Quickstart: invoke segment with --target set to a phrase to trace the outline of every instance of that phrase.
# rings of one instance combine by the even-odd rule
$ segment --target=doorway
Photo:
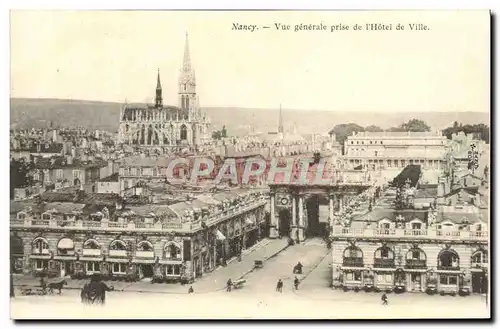
[[[477,273],[472,273],[471,284],[472,282],[472,292],[474,293],[478,293],[482,294],[487,292],[487,279],[485,273],[479,272],[475,272]]]
[[[420,273],[411,273],[410,276],[410,291],[421,291],[421,283],[422,277]]]
[[[65,277],[73,275],[74,270],[73,269],[74,267],[72,262],[68,261],[62,261],[60,267],[60,271],[61,277]]]
[[[307,214],[307,226],[306,235],[309,237],[313,237],[324,236],[323,230],[319,220],[320,214],[320,199],[318,195],[314,195],[306,200]]]
[[[141,264],[141,269],[142,277],[145,278],[152,278],[154,273],[154,270],[152,265],[150,264]]]
[[[279,233],[281,237],[285,237],[290,236],[291,224],[291,214],[289,209],[281,209],[279,212]]]

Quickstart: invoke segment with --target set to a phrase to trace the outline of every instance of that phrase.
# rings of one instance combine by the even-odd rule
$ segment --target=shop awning
[[[153,264],[155,263],[155,259],[151,259],[137,258],[138,259],[133,259],[132,261],[133,263],[144,264]]]
[[[435,272],[439,274],[452,274],[457,275],[462,273],[462,271],[460,270],[436,270]]]
[[[99,262],[103,260],[103,257],[88,257],[82,256],[81,258],[80,256],[80,261],[87,262]]]
[[[410,273],[424,273],[428,271],[427,269],[406,269],[403,271]]]
[[[160,260],[159,262],[160,264],[175,265],[181,265],[182,263],[182,261],[178,260]]]
[[[74,244],[72,240],[68,238],[64,238],[60,240],[57,246],[58,249],[74,249]]]
[[[54,260],[76,260],[76,256],[68,256],[56,255],[58,256],[54,256]]]
[[[30,259],[50,259],[51,257],[51,255],[49,254],[37,254],[35,255],[30,255]]]
[[[373,271],[378,272],[394,272],[397,270],[394,268],[373,268]]]
[[[218,229],[216,232],[216,239],[220,241],[222,241],[226,240],[226,238]]]
[[[129,259],[127,258],[107,258],[106,260],[107,262],[116,263],[128,263],[129,261]]]
[[[345,266],[341,266],[341,269],[344,270],[369,270],[369,269],[362,267],[353,267]]]

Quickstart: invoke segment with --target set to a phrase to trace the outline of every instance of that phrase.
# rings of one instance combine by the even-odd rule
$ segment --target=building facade
[[[349,167],[360,167],[378,168],[382,170],[387,180],[390,180],[400,173],[402,169],[411,164],[420,165],[423,173],[422,182],[424,182],[436,184],[438,178],[444,167],[448,142],[445,136],[440,132],[360,132],[346,138],[344,151],[345,153],[344,164]]]
[[[487,206],[479,206],[475,198],[462,198],[459,191],[444,195],[444,189],[439,187],[436,202],[425,209],[386,207],[378,207],[362,215],[352,219],[347,225],[336,222],[333,227],[332,235],[333,245],[333,287],[349,290],[412,292],[426,292],[430,294],[463,294],[488,292],[488,246],[489,238]]]
[[[195,150],[197,145],[202,144],[207,137],[208,132],[209,120],[201,111],[199,105],[199,99],[196,92],[196,79],[195,72],[191,66],[188,40],[186,34],[186,42],[183,63],[178,82],[178,106],[164,106],[160,77],[160,73],[158,73],[154,104],[148,105],[126,105],[121,111],[119,129],[119,143],[130,145],[141,149],[154,150],[161,153],[182,150],[186,148]]]
[[[93,209],[91,205],[73,202],[43,203],[20,210],[11,221],[11,254],[15,261],[17,272],[37,275],[44,272],[53,277],[84,277],[98,272],[107,279],[125,279],[134,280],[149,278],[162,282],[189,282],[204,274],[212,271],[218,266],[239,255],[243,249],[250,247],[266,235],[264,208],[268,198],[260,191],[239,189],[201,196],[189,202],[181,202],[171,205],[117,205],[116,209],[105,208]]]

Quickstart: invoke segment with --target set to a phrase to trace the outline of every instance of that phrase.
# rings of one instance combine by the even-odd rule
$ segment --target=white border
[[[10,71],[9,66],[9,9],[16,9],[151,9],[264,9],[364,9],[454,9],[490,9],[494,12],[500,13],[500,2],[491,0],[459,1],[415,0],[410,1],[394,0],[379,0],[375,2],[367,0],[335,1],[314,0],[302,1],[255,0],[239,1],[233,1],[213,0],[209,2],[201,0],[166,1],[136,0],[107,1],[99,0],[71,1],[58,0],[44,1],[42,5],[41,1],[17,0],[3,0],[0,5],[2,9],[0,19],[2,43],[6,49],[2,52],[2,80],[1,97],[3,108],[0,121],[4,126],[0,145],[2,157],[3,176],[7,177],[8,167],[7,154],[9,150],[8,132],[9,116]],[[10,327],[14,325],[10,319],[8,293],[9,274],[7,265],[0,273],[4,278],[1,285],[3,321],[2,328]],[[5,247],[3,250],[7,251],[9,241],[7,237],[8,229],[7,211],[9,207],[6,183],[2,189],[0,199],[4,207],[3,225],[6,238],[1,240]],[[94,328],[99,327],[105,328],[112,324],[102,324],[90,323]],[[432,327],[439,325],[426,323],[419,326]],[[500,225],[496,225],[495,237],[499,237],[498,231]],[[339,323],[325,324],[337,327]],[[259,324],[263,327],[270,327],[270,324]],[[133,327],[141,328],[141,324],[134,324]],[[498,20],[494,31],[498,32]],[[375,326],[387,326],[384,322]],[[495,40],[498,41],[498,33],[495,33]],[[498,93],[498,84],[493,92]],[[25,327],[35,327],[34,323]],[[179,326],[172,323],[167,326]],[[466,326],[475,326],[472,322]],[[491,127],[497,126],[495,121]],[[497,200],[490,202],[499,204]],[[354,327],[362,327],[360,323]],[[242,323],[241,326],[250,326]],[[498,254],[492,251],[492,255]],[[4,264],[8,264],[6,258]],[[215,327],[218,324],[210,324]],[[497,269],[496,274],[500,273]],[[122,322],[118,325],[123,326]]]

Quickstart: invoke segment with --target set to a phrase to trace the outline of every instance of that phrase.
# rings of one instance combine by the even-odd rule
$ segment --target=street
[[[354,318],[415,318],[430,317],[479,318],[488,316],[488,308],[485,303],[484,297],[476,295],[467,297],[431,296],[419,293],[394,295],[389,293],[389,306],[381,306],[380,293],[346,292],[329,288],[331,255],[320,239],[311,239],[302,244],[291,246],[273,256],[272,248],[279,249],[285,241],[277,240],[247,255],[248,259],[241,262],[234,262],[193,284],[195,294],[187,294],[187,286],[174,285],[179,289],[166,290],[165,286],[142,283],[133,284],[135,291],[125,290],[108,293],[106,307],[87,307],[80,303],[79,289],[64,289],[61,295],[35,296],[20,296],[11,300],[11,318],[71,318],[75,317],[94,318],[188,318],[193,319],[208,318],[299,318],[333,319]],[[253,259],[266,255],[272,257],[264,262],[264,267],[250,272],[242,277],[248,282],[241,288],[227,293],[223,288],[227,275],[235,281],[251,264]],[[294,291],[292,267],[299,261],[304,265],[303,274],[297,276],[302,280],[298,291]],[[276,292],[276,283],[280,277],[284,283],[283,293]]]

